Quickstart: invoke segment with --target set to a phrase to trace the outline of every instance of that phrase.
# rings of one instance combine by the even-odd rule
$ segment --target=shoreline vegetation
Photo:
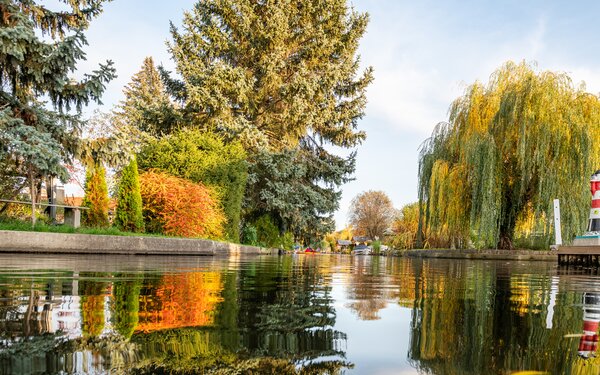
[[[31,202],[32,210],[0,204],[0,215],[22,219],[27,212],[32,224],[41,219],[38,204],[46,200],[62,205],[70,193],[72,205],[87,208],[81,212],[81,225],[90,228],[118,227],[119,231],[94,230],[90,233],[129,237],[121,232],[145,232],[279,248],[292,249],[296,244],[318,248],[324,236],[335,229],[334,215],[340,203],[342,186],[352,180],[356,167],[356,150],[366,138],[366,132],[358,127],[367,104],[366,92],[374,77],[372,68],[359,66],[359,45],[370,19],[367,13],[357,11],[345,1],[323,3],[316,7],[263,3],[234,12],[239,2],[228,0],[222,2],[200,1],[182,16],[181,28],[171,27],[167,50],[175,65],[174,74],[155,64],[152,56],[147,56],[123,89],[122,100],[86,116],[84,109],[94,103],[100,104],[107,85],[117,77],[116,65],[106,55],[106,61],[86,74],[81,64],[85,59],[85,32],[92,21],[101,14],[106,1],[69,1],[65,7],[42,6],[37,0],[26,2],[12,0],[3,5],[4,50],[0,51],[0,60],[12,62],[0,66],[1,143],[0,152],[0,198],[12,201]],[[342,156],[331,152],[331,147],[349,151]],[[58,215],[51,209],[49,222],[56,222]],[[74,72],[81,73],[79,81],[71,77]]]
[[[232,253],[273,255],[282,254],[279,250],[199,238],[188,238],[150,234],[145,234],[119,231],[115,228],[75,228],[57,225],[50,225],[38,222],[34,227],[23,222],[0,222],[0,237],[4,238],[0,246],[0,252],[21,253],[45,253],[84,254],[164,255],[228,255]],[[420,258],[487,260],[546,261],[557,261],[557,251],[536,250],[460,249],[410,249],[412,250],[392,251],[385,255],[390,256]],[[93,236],[110,236],[115,244],[106,244],[107,241],[99,241]],[[325,255],[338,255],[343,254],[338,252],[329,252]],[[78,244],[77,238],[82,239],[84,245]],[[75,238],[71,235],[82,235]],[[12,238],[5,238],[12,234]]]
[[[106,235],[121,236],[138,236],[149,237],[172,238],[181,238],[183,237],[169,236],[152,233],[137,233],[125,231],[122,231],[115,227],[99,228],[81,227],[77,228],[66,225],[53,225],[38,221],[34,226],[30,222],[15,220],[11,220],[9,221],[0,221],[0,231],[14,231],[37,232],[55,233],[76,234]]]
[[[360,66],[359,46],[369,23],[369,14],[355,10],[346,0],[326,2],[315,8],[266,2],[239,10],[235,0],[199,0],[192,12],[185,12],[180,28],[171,27],[167,48],[177,74],[156,65],[149,55],[123,88],[123,98],[117,103],[84,119],[84,108],[94,102],[100,104],[105,87],[118,76],[111,59],[77,81],[71,77],[85,58],[85,32],[91,21],[102,13],[104,0],[91,2],[69,1],[66,9],[51,10],[32,1],[11,1],[2,6],[6,38],[0,60],[12,62],[0,65],[0,139],[0,199],[0,217],[30,219],[35,231],[160,238],[143,232],[172,237],[200,238],[289,250],[296,248],[337,249],[338,241],[394,248],[548,249],[553,238],[553,200],[560,196],[562,208],[562,236],[568,244],[588,221],[589,194],[585,177],[600,164],[600,142],[594,142],[600,123],[600,99],[576,85],[566,73],[542,71],[533,63],[507,61],[490,75],[489,81],[470,84],[450,105],[448,113],[418,149],[418,200],[397,210],[385,192],[370,190],[358,194],[350,203],[347,227],[337,233],[334,215],[340,208],[343,186],[355,178],[357,151],[368,135],[360,126],[367,104],[367,91],[374,79],[373,68]],[[50,208],[47,221],[35,206],[45,200],[62,205],[69,190],[83,196],[71,196],[72,204],[86,208],[81,213],[81,225],[89,229],[36,226],[36,219],[55,224],[58,212]],[[31,202],[31,209],[9,206],[9,201]]]

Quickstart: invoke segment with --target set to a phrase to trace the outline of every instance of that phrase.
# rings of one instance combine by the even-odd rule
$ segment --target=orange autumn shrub
[[[157,170],[151,170],[140,174],[140,186],[146,231],[174,236],[193,237],[199,237],[217,239],[222,237],[225,218],[219,199],[215,191],[199,183],[194,183],[186,179],[173,176]]]

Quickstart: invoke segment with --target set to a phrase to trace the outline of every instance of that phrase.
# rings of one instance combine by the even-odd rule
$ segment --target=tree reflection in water
[[[362,371],[368,372],[377,360],[392,355],[408,358],[409,364],[393,362],[389,370],[435,374],[508,374],[514,371],[545,371],[554,374],[598,374],[600,367],[593,326],[597,317],[600,278],[573,270],[557,269],[550,263],[497,262],[333,256],[258,257],[239,261],[202,261],[192,267],[167,265],[158,270],[121,267],[117,272],[89,272],[102,267],[97,264],[84,270],[53,271],[0,270],[0,374],[65,373],[269,373],[285,374],[338,373],[352,366],[346,359],[346,350]],[[367,346],[354,345],[338,327],[344,326],[350,337],[369,337],[373,326],[393,325],[408,330],[410,342],[394,330],[380,340],[378,353]],[[409,345],[408,352],[395,352],[389,343]],[[337,309],[351,309],[342,315]],[[383,319],[378,323],[367,319]]]
[[[379,311],[385,308],[388,302],[397,296],[397,289],[384,287],[395,283],[392,277],[381,269],[381,264],[384,259],[378,257],[362,256],[354,256],[352,259],[353,265],[352,272],[349,276],[348,299],[353,301],[345,305],[356,313],[359,319],[364,320],[379,320]]]
[[[409,358],[415,367],[425,373],[438,374],[468,374],[501,373],[523,370],[532,370],[558,374],[599,374],[600,364],[597,359],[583,359],[578,356],[578,348],[582,319],[581,309],[573,308],[581,305],[583,293],[564,272],[559,276],[556,288],[552,287],[552,278],[521,271],[512,273],[512,269],[495,262],[486,267],[468,267],[468,263],[448,263],[448,272],[428,272],[428,262],[415,263],[415,296],[412,314],[412,325]],[[600,285],[586,285],[586,287],[600,291]],[[548,305],[554,297],[553,306]]]
[[[22,292],[11,295],[12,306],[2,309],[2,343],[0,347],[0,374],[53,373],[127,372],[132,373],[250,373],[305,374],[337,373],[353,365],[344,361],[344,334],[334,330],[335,315],[330,294],[331,286],[323,280],[321,269],[313,264],[294,263],[290,258],[282,258],[276,264],[271,260],[240,270],[197,269],[163,273],[122,272],[118,273],[79,272],[71,281],[78,299],[63,297],[50,304],[55,313],[50,319],[60,320],[61,311],[66,311],[65,299],[80,305],[80,325],[62,330],[47,329],[43,332],[30,330],[31,313],[40,300],[51,300],[48,290],[40,285],[52,281],[51,277],[39,280],[33,289],[23,287]],[[22,312],[11,315],[10,311]]]

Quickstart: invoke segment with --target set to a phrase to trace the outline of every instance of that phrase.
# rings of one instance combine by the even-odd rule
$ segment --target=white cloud
[[[375,81],[368,91],[367,117],[377,119],[398,132],[408,132],[428,136],[438,122],[447,120],[448,109],[454,99],[462,94],[466,86],[477,80],[485,82],[491,73],[508,60],[521,61],[534,61],[545,52],[546,21],[542,15],[526,30],[525,35],[517,33],[506,35],[500,31],[477,34],[466,30],[455,30],[454,35],[446,35],[440,24],[444,14],[432,13],[425,17],[403,18],[404,22],[392,23],[387,22],[379,23],[374,19],[361,49],[365,64],[375,68]],[[395,17],[391,15],[374,14],[373,16]]]
[[[369,89],[368,94],[369,103],[367,109],[367,114],[378,118],[390,124],[397,129],[421,134],[425,136],[429,135],[436,124],[445,119],[448,107],[455,93],[436,69],[420,68],[407,64],[393,69],[376,71],[375,76],[376,80]]]

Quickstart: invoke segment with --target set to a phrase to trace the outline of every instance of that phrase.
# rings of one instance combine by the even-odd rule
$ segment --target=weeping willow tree
[[[589,206],[588,176],[600,166],[600,142],[594,140],[600,133],[600,102],[598,97],[585,92],[585,86],[575,87],[567,74],[550,72],[537,72],[530,64],[509,62],[493,73],[487,85],[476,83],[467,88],[465,94],[454,101],[450,108],[448,122],[438,124],[432,135],[421,147],[419,171],[420,236],[435,238],[445,237],[449,246],[466,247],[471,240],[475,247],[513,248],[516,226],[523,227],[520,223],[542,224],[542,233],[549,242],[553,212],[552,198],[560,199],[563,236],[569,240],[585,228]]]

